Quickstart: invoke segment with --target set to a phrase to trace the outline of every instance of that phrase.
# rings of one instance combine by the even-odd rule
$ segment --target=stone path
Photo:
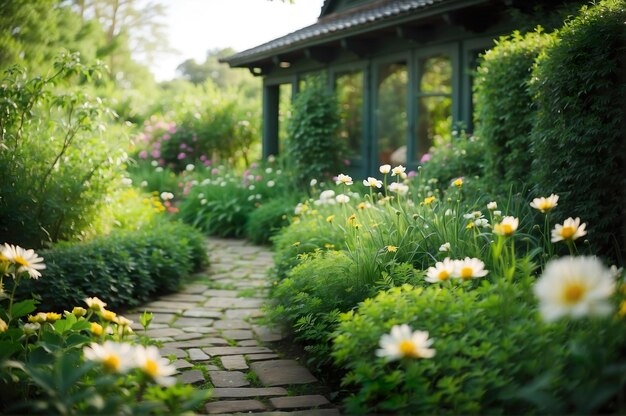
[[[262,325],[259,321],[263,315],[262,306],[266,302],[268,282],[266,275],[268,268],[272,266],[272,253],[267,249],[239,240],[209,238],[208,245],[211,266],[207,274],[177,293],[161,297],[137,310],[153,312],[154,316],[146,335],[161,343],[161,354],[172,358],[182,382],[195,385],[199,388],[212,388],[212,397],[205,405],[203,411],[209,414],[236,414],[253,412],[257,415],[338,415],[339,411],[327,400],[327,391],[308,370],[295,359],[283,356],[273,343],[284,338],[280,330]],[[134,322],[133,329],[142,332],[138,313],[128,315]]]

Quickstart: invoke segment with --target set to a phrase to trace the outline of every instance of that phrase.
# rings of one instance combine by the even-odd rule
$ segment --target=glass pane
[[[420,161],[423,155],[429,151],[430,147],[434,144],[449,142],[451,133],[452,125],[451,107],[452,103],[451,97],[447,96],[427,96],[418,98],[418,114],[416,156],[416,160]]]
[[[378,158],[380,164],[406,165],[407,112],[406,107],[407,103],[408,77],[407,66],[404,62],[399,64],[388,64],[381,66],[378,81],[378,105],[376,110],[378,143]]]
[[[420,60],[420,66],[419,70],[421,75],[420,80],[420,93],[431,93],[452,94],[452,65],[449,57],[443,55],[439,55]]]
[[[361,154],[362,130],[363,85],[363,75],[362,71],[356,71],[339,75],[336,79],[336,92],[339,104],[340,117],[341,123],[339,134],[347,143],[350,158],[359,158]]]
[[[279,148],[279,154],[283,154],[287,137],[287,126],[288,120],[291,116],[292,94],[292,84],[281,84],[279,87],[279,112],[278,116],[279,122],[279,130],[278,134]]]

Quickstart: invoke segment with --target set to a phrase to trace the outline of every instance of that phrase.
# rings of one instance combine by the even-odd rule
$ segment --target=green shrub
[[[470,290],[462,286],[415,288],[408,285],[401,288],[394,288],[360,304],[358,312],[343,314],[335,336],[334,355],[337,364],[349,371],[342,384],[356,388],[346,401],[348,413],[441,414],[584,413],[597,411],[622,388],[606,370],[620,365],[620,344],[624,342],[624,322],[620,320],[563,322],[547,325],[539,322],[530,288],[535,278],[528,277],[513,284],[502,280],[494,284],[484,281],[480,287]],[[393,326],[405,323],[415,330],[428,331],[437,355],[430,359],[406,359],[390,363],[375,354],[380,338]]]
[[[40,308],[46,310],[62,310],[69,305],[80,305],[85,297],[96,296],[107,302],[109,308],[131,307],[144,302],[156,294],[174,291],[178,288],[181,281],[193,271],[202,267],[207,261],[204,237],[191,227],[178,223],[164,223],[137,231],[117,231],[108,236],[96,238],[88,242],[72,244],[63,243],[41,253],[47,266],[45,277],[37,281],[26,281],[20,289],[25,293],[33,293],[42,299]]]
[[[14,67],[3,73],[0,89],[0,178],[0,234],[5,240],[25,246],[38,247],[50,242],[79,237],[90,225],[115,182],[125,158],[122,141],[125,136],[125,127],[114,127],[106,124],[113,116],[110,110],[104,106],[99,98],[91,97],[84,92],[84,86],[71,86],[98,74],[98,68],[83,66],[76,54],[60,57],[55,66],[56,73],[48,77],[29,78],[24,70]]]
[[[532,98],[528,88],[532,73],[532,68],[537,57],[554,38],[539,31],[522,35],[516,31],[512,35],[500,37],[495,46],[484,54],[475,79],[476,118],[477,126],[475,133],[483,142],[486,178],[495,186],[506,192],[511,184],[517,185],[528,177],[533,156],[530,150],[530,133],[532,128],[534,112]]]
[[[309,183],[312,178],[325,178],[336,172],[340,165],[342,152],[346,145],[337,136],[337,130],[339,126],[338,109],[338,104],[335,96],[327,90],[325,83],[322,78],[309,78],[306,88],[296,95],[292,108],[292,115],[288,122],[288,136],[286,144],[286,158],[293,173],[296,184],[302,186]]]
[[[483,175],[485,159],[485,142],[479,138],[481,137],[469,136],[464,132],[460,134],[454,134],[450,143],[441,144],[430,149],[428,157],[423,159],[420,175],[423,179],[439,184],[443,187],[447,187],[453,180],[460,177],[471,178],[479,177]]]
[[[593,245],[604,253],[612,253],[616,258],[620,249],[614,247],[619,244],[623,255],[626,249],[626,142],[623,137],[626,126],[626,59],[626,33],[624,26],[626,6],[623,0],[606,0],[589,7],[583,7],[579,16],[566,23],[558,33],[558,38],[540,57],[534,69],[531,91],[536,102],[537,115],[532,134],[534,156],[533,171],[539,194],[557,193],[565,200],[557,206],[556,218],[579,217],[588,224],[589,238]]]
[[[283,227],[287,226],[292,215],[297,202],[296,198],[292,196],[272,199],[258,207],[258,208],[251,212],[247,221],[245,233],[247,238],[253,242],[259,244],[266,244],[270,242],[270,238],[280,231]]]

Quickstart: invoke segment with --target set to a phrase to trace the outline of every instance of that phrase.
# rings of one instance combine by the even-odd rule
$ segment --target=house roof
[[[456,0],[378,0],[340,12],[324,15],[323,11],[328,7],[329,1],[327,0],[322,7],[322,15],[316,23],[271,41],[228,57],[222,60],[233,66],[242,66],[300,48],[320,44],[332,37],[342,34],[348,34],[359,31],[374,24],[383,24],[388,21],[392,23],[400,17],[413,13],[417,10],[430,8],[443,3],[452,3]]]

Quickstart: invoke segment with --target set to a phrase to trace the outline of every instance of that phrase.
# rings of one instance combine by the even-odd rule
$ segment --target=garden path
[[[268,286],[267,269],[272,266],[272,255],[268,248],[257,246],[242,240],[208,238],[208,248],[211,264],[209,271],[177,293],[164,296],[138,309],[138,313],[128,315],[136,331],[143,331],[139,321],[140,311],[146,310],[155,314],[146,335],[162,343],[160,350],[163,356],[176,356],[174,363],[179,372],[178,377],[182,382],[202,388],[213,386],[212,398],[204,405],[204,412],[211,414],[232,414],[253,412],[257,415],[338,415],[339,411],[328,401],[328,390],[296,359],[288,358],[276,342],[285,338],[280,330],[262,324],[262,306],[267,300]]]

